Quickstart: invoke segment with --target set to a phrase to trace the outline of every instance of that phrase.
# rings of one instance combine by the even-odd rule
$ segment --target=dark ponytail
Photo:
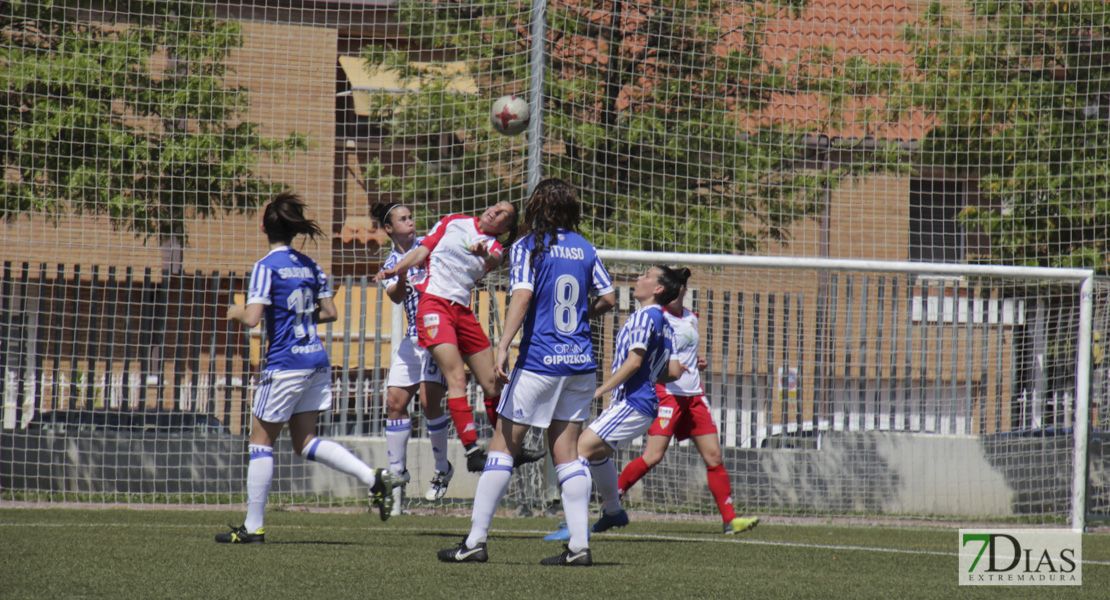
[[[690,269],[686,268],[673,268],[656,264],[655,268],[659,270],[658,284],[663,286],[664,290],[653,297],[657,304],[665,306],[677,298],[681,292],[682,288],[686,286],[688,280],[691,275]]]
[[[264,211],[263,222],[268,240],[272,243],[280,243],[290,244],[297,234],[305,235],[314,240],[319,237],[324,237],[324,232],[314,220],[308,219],[305,215],[307,206],[301,198],[294,192],[287,190],[277,195],[266,207]]]

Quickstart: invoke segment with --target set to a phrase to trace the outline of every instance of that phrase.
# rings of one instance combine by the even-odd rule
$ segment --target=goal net
[[[887,516],[926,519],[1016,519],[1036,523],[1069,523],[1087,476],[1086,436],[1074,435],[1105,418],[1105,407],[1092,399],[1105,394],[1104,374],[1097,374],[1094,386],[1084,374],[1089,368],[1091,326],[1105,328],[1110,287],[1103,281],[1084,292],[1085,271],[1001,268],[890,262],[807,260],[638,253],[602,250],[612,270],[621,272],[626,283],[653,264],[686,265],[693,269],[687,306],[700,316],[700,355],[709,362],[701,382],[719,433],[723,462],[732,476],[732,501],[737,512],[802,516]],[[672,440],[665,458],[624,496],[631,509],[663,513],[718,514],[707,484],[704,460],[693,440]],[[601,352],[609,354],[619,325],[636,306],[627,285],[620,290],[619,309],[600,323]],[[617,453],[621,467],[641,455],[643,440]]]
[[[1077,471],[1083,467],[1090,515],[1110,514],[1110,477],[1104,464],[1106,284],[1094,283],[1091,356],[1078,356],[1082,294],[1070,270],[1108,271],[1110,63],[1105,60],[1110,4],[1079,0],[1032,10],[1021,0],[979,3],[962,0],[323,0],[41,1],[0,1],[0,157],[3,161],[0,217],[0,498],[128,504],[239,506],[243,500],[250,408],[268,341],[226,320],[226,306],[244,302],[250,266],[270,250],[259,228],[259,207],[283,189],[298,191],[326,236],[299,246],[330,274],[340,319],[318,330],[331,356],[335,404],[321,416],[320,434],[339,439],[377,467],[385,464],[384,386],[404,318],[372,280],[392,248],[370,208],[380,201],[410,205],[421,233],[452,212],[475,215],[499,200],[521,203],[540,178],[562,177],[581,193],[583,234],[605,252],[679,252],[696,270],[691,299],[702,318],[706,386],[738,506],[762,514],[876,514],[1076,521]],[[630,505],[659,514],[713,514],[697,450],[685,441],[631,492]],[[355,504],[363,490],[302,460],[280,441],[274,503]],[[463,508],[477,476],[458,473],[445,503],[421,504],[432,467],[426,420],[414,402],[409,494],[422,509]],[[528,465],[514,480],[506,504],[526,512],[550,508],[558,495],[545,468]],[[475,294],[474,311],[495,342],[508,298],[503,273],[495,271]],[[501,136],[490,125],[490,105],[504,94],[527,99],[531,121],[523,135]],[[598,352],[607,362],[612,333],[631,308],[624,290],[621,308],[598,324]],[[643,255],[606,255],[622,286],[645,264]],[[490,434],[477,389],[470,390],[483,442]],[[974,474],[950,469],[965,453],[979,452]],[[1072,448],[1083,422],[1089,424],[1090,448]],[[985,264],[1056,270],[982,272]],[[738,255],[772,262],[737,265]]]

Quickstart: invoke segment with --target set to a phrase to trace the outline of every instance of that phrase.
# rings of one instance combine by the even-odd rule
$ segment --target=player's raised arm
[[[503,253],[496,241],[490,241],[488,242],[479,242],[473,245],[470,249],[471,254],[484,260],[486,269],[492,271],[499,267],[502,263]],[[490,248],[493,244],[493,249]]]
[[[390,279],[397,276],[400,272],[406,272],[413,267],[423,263],[427,258],[431,251],[425,246],[418,246],[410,252],[392,268],[387,269],[383,269],[375,276],[373,281],[376,283],[386,279]]]
[[[407,285],[407,270],[398,272],[394,283],[390,285],[386,288],[386,294],[394,304],[401,304],[408,294]]]

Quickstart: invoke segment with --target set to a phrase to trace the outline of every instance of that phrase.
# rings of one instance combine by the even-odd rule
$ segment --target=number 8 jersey
[[[268,255],[254,265],[249,286],[247,304],[265,304],[264,313],[268,343],[266,369],[313,369],[330,366],[327,353],[316,332],[315,312],[318,299],[332,296],[326,275],[310,257],[287,246],[282,246],[272,250]]]
[[[600,296],[613,291],[610,276],[596,254],[595,248],[578,234],[559,229],[557,240],[553,240],[532,265],[531,256],[535,243],[534,233],[526,235],[511,247],[510,290],[532,289],[533,297],[523,323],[523,331],[516,367],[535,373],[547,375],[570,375],[593,372],[595,368],[588,315],[590,289]]]

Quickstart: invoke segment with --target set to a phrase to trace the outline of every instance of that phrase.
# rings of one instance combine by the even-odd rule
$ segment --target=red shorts
[[[417,309],[417,324],[418,342],[421,347],[426,349],[439,344],[448,343],[457,346],[461,354],[466,355],[474,354],[491,347],[490,341],[478,322],[473,312],[470,308],[434,295],[422,294]]]
[[[674,437],[681,441],[691,437],[718,433],[718,428],[714,423],[703,395],[691,396],[672,396],[663,385],[656,384],[656,391],[660,400],[657,418],[652,423],[647,434]]]

